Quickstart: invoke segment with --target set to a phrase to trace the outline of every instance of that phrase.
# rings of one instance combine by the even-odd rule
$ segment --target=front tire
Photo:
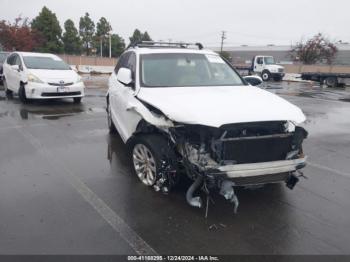
[[[25,86],[22,84],[21,83],[19,90],[18,89],[18,94],[20,101],[24,104],[26,104],[28,101],[27,96],[26,98]]]
[[[338,86],[338,81],[337,77],[327,77],[325,81],[326,85],[330,88],[334,88]]]
[[[8,89],[8,87],[5,77],[3,80],[3,84],[6,96],[8,97],[12,97],[13,95],[13,91]]]
[[[271,78],[271,74],[268,70],[264,70],[261,75],[261,76],[263,80],[264,82],[265,80],[265,82],[270,80]]]
[[[162,173],[163,175],[169,171],[175,171],[174,176],[169,183],[171,186],[175,186],[176,182],[178,181],[176,175],[176,166],[175,168],[176,157],[175,153],[170,143],[167,139],[160,135],[151,135],[140,135],[134,138],[131,148],[131,156],[135,174],[136,174],[143,184],[149,187],[154,186],[161,177]]]

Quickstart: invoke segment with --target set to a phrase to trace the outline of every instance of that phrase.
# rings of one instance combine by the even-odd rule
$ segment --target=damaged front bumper
[[[217,176],[239,182],[237,185],[244,185],[243,181],[247,181],[246,184],[257,184],[273,182],[277,182],[275,174],[281,174],[281,181],[284,177],[283,174],[294,172],[306,166],[307,157],[299,158],[298,159],[277,161],[258,163],[241,164],[220,166],[221,167],[213,168],[209,167],[206,173],[209,175]],[[266,179],[262,179],[263,176]]]

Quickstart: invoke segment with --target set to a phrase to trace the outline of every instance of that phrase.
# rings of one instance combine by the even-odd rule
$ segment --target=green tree
[[[101,53],[101,44],[102,46],[102,55],[104,54],[108,54],[109,50],[109,45],[108,40],[109,34],[112,29],[111,25],[110,24],[105,17],[101,17],[99,21],[96,26],[95,45],[97,49],[97,53]]]
[[[147,31],[145,31],[145,32],[142,36],[142,41],[152,41],[152,40]]]
[[[65,31],[62,38],[64,46],[64,49],[65,53],[70,54],[81,54],[81,41],[79,36],[78,31],[74,24],[74,22],[70,19],[69,19],[65,21],[64,26]]]
[[[81,38],[83,42],[84,47],[86,51],[86,55],[90,55],[90,50],[92,46],[93,42],[93,38],[95,31],[95,25],[93,21],[91,19],[89,13],[85,13],[85,16],[80,18],[79,25],[79,31]]]
[[[130,44],[132,44],[142,41],[152,41],[152,40],[147,31],[146,30],[143,34],[139,29],[135,29],[132,36],[130,38],[129,36]]]
[[[131,44],[136,43],[142,41],[142,34],[140,30],[136,29],[135,29],[132,36],[130,37],[129,38]]]
[[[41,33],[45,41],[43,42],[42,46],[38,48],[38,51],[45,52],[61,53],[63,50],[63,45],[61,39],[62,30],[58,20],[55,13],[54,13],[46,7],[44,6],[38,16],[34,18],[31,24],[31,28],[36,31]]]
[[[124,39],[117,34],[112,34],[111,37],[111,52],[113,57],[119,57],[121,55],[125,48],[125,43]]]

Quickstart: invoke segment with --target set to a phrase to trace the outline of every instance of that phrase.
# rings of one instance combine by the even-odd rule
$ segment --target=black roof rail
[[[203,48],[203,45],[200,43],[194,43],[176,42],[172,42],[154,41],[137,41],[139,42],[132,43],[131,42],[127,48],[135,47],[144,48],[187,48],[191,46],[195,46],[200,50],[204,49]]]

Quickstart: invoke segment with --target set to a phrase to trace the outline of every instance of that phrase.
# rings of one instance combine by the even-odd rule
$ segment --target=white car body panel
[[[31,73],[36,76],[43,81],[47,83],[51,82],[55,83],[59,83],[59,81],[63,81],[66,83],[71,83],[69,82],[76,83],[78,78],[78,77],[77,73],[73,70],[52,70],[32,69],[28,69],[28,73]]]

